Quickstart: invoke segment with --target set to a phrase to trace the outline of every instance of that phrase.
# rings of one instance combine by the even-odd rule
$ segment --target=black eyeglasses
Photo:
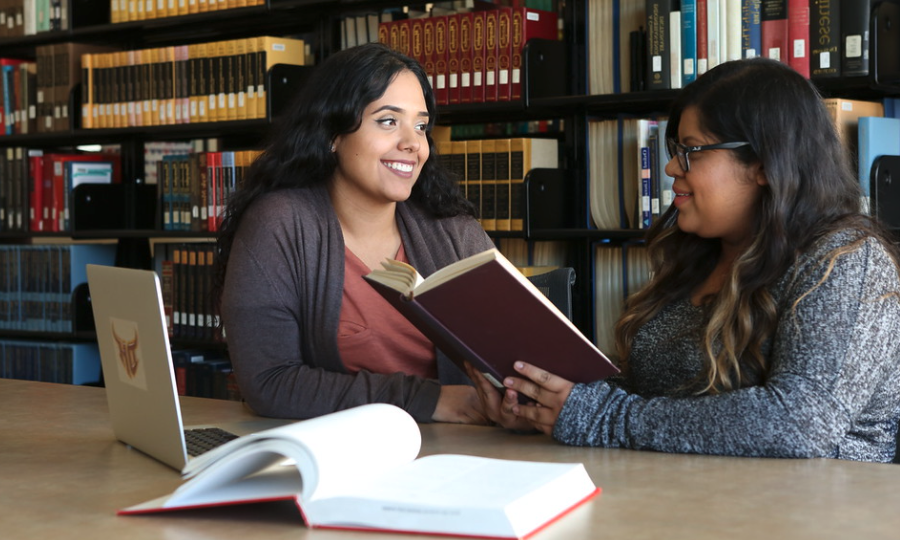
[[[742,141],[736,142],[727,142],[707,145],[695,146],[688,146],[671,139],[666,139],[667,152],[670,159],[677,158],[680,166],[684,172],[690,171],[690,162],[688,156],[690,153],[710,150],[725,149],[734,149],[745,146],[750,145],[749,142]]]

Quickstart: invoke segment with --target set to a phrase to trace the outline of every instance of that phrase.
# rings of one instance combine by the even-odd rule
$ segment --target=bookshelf
[[[564,128],[551,136],[560,143],[560,170],[536,172],[528,178],[525,231],[493,231],[489,234],[501,245],[505,241],[521,241],[531,248],[543,242],[564,245],[565,265],[575,268],[573,319],[586,336],[597,338],[597,294],[607,286],[596,278],[596,250],[611,246],[625,250],[641,244],[642,231],[628,226],[603,230],[593,225],[589,206],[591,181],[589,135],[590,123],[595,120],[663,116],[679,90],[629,91],[624,75],[640,67],[628,64],[628,35],[644,0],[559,0],[562,41],[535,40],[525,45],[523,95],[519,101],[441,105],[439,123],[449,126],[471,123],[559,120]],[[82,144],[119,144],[121,149],[124,225],[114,228],[77,229],[61,233],[0,230],[0,245],[28,245],[35,242],[104,240],[118,242],[118,264],[147,267],[155,264],[148,253],[155,241],[174,244],[195,239],[212,240],[214,233],[163,230],[159,222],[146,219],[144,207],[153,190],[143,182],[143,144],[149,141],[187,140],[216,138],[223,149],[249,149],[257,146],[285,102],[301,84],[311,67],[278,64],[267,72],[266,114],[260,119],[83,129],[76,113],[67,131],[0,136],[0,148],[69,149]],[[111,23],[109,0],[68,0],[69,29],[19,36],[0,36],[3,56],[33,58],[37,46],[74,42],[135,49],[243,38],[256,35],[299,36],[305,40],[312,56],[320,60],[340,48],[342,18],[349,14],[423,4],[390,0],[335,2],[323,0],[268,0],[260,5],[159,18]],[[592,40],[599,29],[591,27],[592,5],[618,15],[623,22],[614,22],[606,39],[613,56],[608,63],[620,93],[591,93]],[[816,81],[825,96],[875,100],[899,90],[872,75],[865,77],[826,79]],[[72,334],[0,330],[0,338],[56,340],[90,340],[90,332],[79,327]],[[69,95],[69,110],[80,111],[83,89],[79,84]],[[191,339],[188,346],[222,346]],[[77,298],[75,312],[85,313]],[[90,318],[81,318],[89,326]]]

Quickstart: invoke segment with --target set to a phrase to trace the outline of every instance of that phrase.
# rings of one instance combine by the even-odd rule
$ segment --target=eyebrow
[[[375,110],[372,114],[376,114],[385,110],[398,113],[402,113],[406,111],[399,107],[394,106],[390,105],[384,105]],[[420,111],[416,116],[422,117],[426,117],[426,118],[430,116],[427,111]]]

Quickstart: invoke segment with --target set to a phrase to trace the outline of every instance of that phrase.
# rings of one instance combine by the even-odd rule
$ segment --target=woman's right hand
[[[473,381],[484,412],[489,420],[507,429],[525,431],[535,429],[529,421],[516,415],[513,411],[513,407],[518,405],[518,395],[516,391],[511,389],[506,389],[501,393],[485,378],[483,374],[466,362],[465,367],[469,378]]]

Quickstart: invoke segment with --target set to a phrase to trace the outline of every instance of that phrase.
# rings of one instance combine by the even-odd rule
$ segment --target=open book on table
[[[193,459],[182,471],[186,481],[171,495],[118,511],[124,515],[277,500],[294,500],[308,527],[387,531],[523,539],[599,493],[581,463],[551,463],[504,460],[464,455],[433,455],[416,459],[422,442],[418,426],[409,414],[394,405],[370,404],[244,436]]]
[[[608,377],[619,371],[601,351],[536,287],[496,249],[490,249],[453,263],[424,278],[410,265],[399,261],[387,260],[365,277],[376,290],[440,349],[456,362],[467,361],[483,373],[494,386],[501,390],[503,377],[517,375],[512,366],[515,361],[525,361],[573,382],[590,382]]]

